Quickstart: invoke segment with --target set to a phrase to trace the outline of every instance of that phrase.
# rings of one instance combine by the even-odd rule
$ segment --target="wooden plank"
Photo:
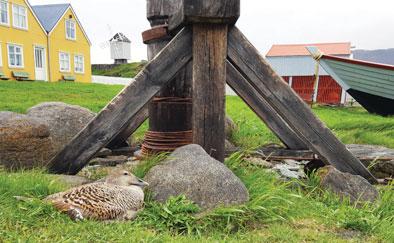
[[[289,148],[298,150],[307,149],[308,147],[289,126],[278,114],[271,106],[249,83],[234,67],[230,62],[227,62],[227,82],[231,87],[258,116],[277,136],[281,140],[284,145]]]
[[[227,39],[227,35],[228,29],[226,25],[195,24],[193,27],[193,120],[193,143],[201,145],[206,151],[209,154],[216,159],[223,162],[225,155],[225,97],[226,75]]]
[[[224,24],[235,24],[240,16],[240,0],[178,0],[177,8],[178,8],[170,18],[169,25],[169,30],[172,32],[177,30],[183,27],[188,24],[195,23],[201,23]]]
[[[313,113],[310,109],[283,80],[280,76],[278,76],[264,59],[253,46],[235,26],[229,30],[229,42],[228,56],[230,61],[237,69],[241,71],[253,87],[270,103],[272,107],[287,123],[308,146],[313,151],[327,164],[331,164],[341,171],[360,175],[373,183],[377,182],[373,176],[356,157],[351,154],[346,148],[334,135]]]
[[[103,109],[68,145],[51,160],[49,167],[49,172],[54,173],[61,173],[74,174],[78,173],[99,150],[104,147],[114,138],[129,125],[132,120],[136,118],[136,114],[141,111],[153,96],[159,92],[163,85],[170,81],[182,67],[188,63],[192,57],[192,53],[190,47],[192,44],[192,34],[191,29],[187,28],[179,33],[162,51],[162,52],[146,65],[144,69],[136,76],[135,81],[128,86]]]
[[[308,150],[294,150],[275,148],[261,148],[252,154],[261,157],[266,160],[271,161],[279,161],[287,159],[298,160],[296,161],[309,160],[313,160],[317,159],[317,156],[312,151]]]
[[[127,141],[134,132],[148,119],[148,104],[146,104],[135,116],[133,120],[131,120],[124,130],[117,135],[107,146],[108,148],[112,150],[115,148],[123,147]]]

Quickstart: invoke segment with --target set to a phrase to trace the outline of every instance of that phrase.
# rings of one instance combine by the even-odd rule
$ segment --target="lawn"
[[[0,84],[0,110],[4,110],[25,113],[27,109],[42,102],[53,101],[58,101],[83,106],[95,112],[99,112],[122,88],[122,86],[112,86],[96,84],[54,83],[28,83],[8,82],[2,81]],[[373,144],[394,148],[394,117],[386,118],[375,115],[368,114],[363,108],[347,108],[315,107],[314,112],[325,122],[344,143]],[[278,142],[278,140],[250,109],[237,97],[227,97],[227,113],[239,126],[239,131],[234,134],[234,141],[239,145],[245,148],[253,148],[267,143]],[[137,138],[141,138],[144,130],[147,127],[146,124],[137,132]]]
[[[60,242],[243,242],[372,242],[391,242],[394,237],[394,186],[380,187],[381,200],[372,205],[368,204],[361,207],[356,207],[347,202],[342,202],[335,196],[318,188],[318,178],[313,176],[307,180],[285,182],[278,180],[275,175],[251,164],[244,160],[243,154],[235,154],[225,162],[246,185],[250,193],[251,199],[247,204],[228,208],[222,208],[201,214],[196,206],[181,197],[172,199],[163,205],[152,202],[148,195],[145,209],[135,222],[121,223],[105,223],[91,222],[73,223],[64,215],[58,213],[51,206],[43,204],[40,200],[48,195],[65,189],[65,185],[59,184],[54,178],[39,171],[12,173],[0,172],[0,242]],[[30,107],[44,101],[59,101],[83,106],[97,112],[123,88],[118,86],[64,83],[60,84],[0,82],[0,109],[24,113]],[[313,111],[346,143],[368,143],[382,145],[394,148],[394,118],[387,118],[371,115],[360,108],[338,108],[316,107]],[[227,112],[241,128],[234,135],[234,141],[245,148],[251,148],[277,140],[250,110],[236,97],[227,97]],[[133,173],[142,177],[151,166],[159,161],[160,157],[144,161]],[[12,196],[24,196],[34,198],[33,202],[18,202]],[[140,129],[138,136],[142,136],[145,126]]]
[[[44,204],[39,200],[50,194],[63,190],[65,186],[57,183],[53,178],[38,171],[8,174],[0,171],[0,241],[9,242],[213,242],[350,242],[391,242],[394,237],[394,191],[392,186],[380,189],[382,200],[372,205],[368,204],[362,207],[356,207],[346,202],[340,202],[337,197],[319,189],[318,180],[314,177],[305,181],[280,182],[274,174],[267,172],[244,161],[240,155],[236,154],[226,161],[227,166],[235,172],[246,185],[250,193],[251,200],[244,205],[218,209],[200,214],[198,208],[182,197],[173,198],[164,204],[153,203],[147,196],[145,209],[134,222],[118,223],[102,223],[90,221],[74,223],[68,217],[57,212],[49,205]],[[159,160],[153,159],[147,161],[133,172],[142,177],[150,166]],[[31,202],[18,202],[12,196],[23,196],[36,199]]]

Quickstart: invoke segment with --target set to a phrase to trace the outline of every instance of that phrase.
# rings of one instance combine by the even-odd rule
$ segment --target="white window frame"
[[[2,59],[3,61],[2,54],[2,42],[0,42],[0,67],[3,67],[3,64]]]
[[[65,22],[65,29],[66,39],[71,40],[76,40],[77,32],[76,34],[77,26],[77,22],[75,20],[71,19],[67,19]],[[68,35],[68,29],[67,24],[69,23],[73,23],[74,29],[74,37]]]
[[[85,70],[85,63],[84,56],[80,54],[76,54],[75,56],[74,54],[74,71],[75,73],[84,74]],[[77,59],[80,58],[81,58],[82,62],[81,61],[82,67],[82,71],[77,70],[78,64],[77,66],[78,62]]]
[[[8,61],[8,65],[10,68],[19,69],[24,69],[24,50],[22,45],[9,43],[8,42],[7,47]],[[12,65],[11,63],[10,48],[12,45],[15,49],[15,47],[19,47],[20,48],[21,62],[22,65],[18,66],[19,65]],[[16,59],[16,52],[15,55],[15,61]],[[14,51],[15,53],[15,50]]]
[[[59,68],[60,72],[66,73],[70,73],[71,71],[71,58],[70,53],[60,51],[59,54]],[[67,55],[68,57],[68,69],[62,69],[62,61],[65,61],[63,60],[62,59],[62,55]]]
[[[6,5],[7,18],[7,22],[1,22],[1,11],[0,14],[0,25],[9,26],[10,26],[10,13],[9,2],[6,0],[0,0],[0,3],[5,3]]]
[[[13,27],[17,29],[26,30],[28,30],[28,12],[27,7],[20,5],[16,4],[12,4],[12,9],[13,23]],[[16,25],[16,17],[15,8],[17,8],[24,9],[25,13],[24,12],[25,22],[26,26],[20,26]]]

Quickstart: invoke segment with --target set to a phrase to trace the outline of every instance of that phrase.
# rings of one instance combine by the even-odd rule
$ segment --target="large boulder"
[[[151,169],[144,179],[150,184],[149,188],[152,192],[153,199],[164,203],[171,196],[185,195],[189,199],[193,201],[201,207],[205,209],[214,208],[221,205],[229,205],[246,203],[249,199],[249,195],[247,190],[243,183],[222,163],[212,158],[198,145],[189,145],[177,149],[170,155],[168,159]]]
[[[326,189],[331,191],[336,194],[342,199],[350,199],[350,203],[365,202],[373,202],[379,198],[379,194],[376,188],[372,185],[364,178],[358,175],[353,175],[349,173],[342,173],[332,166],[327,166],[318,170],[317,174],[320,178],[321,182],[321,186]]]
[[[10,112],[0,112],[0,164],[4,166],[8,169],[28,169],[45,166],[50,158],[53,148],[52,140],[50,136],[50,132],[48,126],[41,121],[24,115]]]
[[[43,103],[33,107],[27,111],[27,115],[41,120],[45,122],[49,127],[50,131],[54,144],[54,153],[60,151],[63,147],[69,143],[71,139],[85,127],[96,115],[88,109],[73,105],[69,105],[64,103],[58,102],[50,102],[48,103]]]

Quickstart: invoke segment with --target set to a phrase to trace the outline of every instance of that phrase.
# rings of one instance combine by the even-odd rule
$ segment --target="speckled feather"
[[[65,192],[58,193],[50,196],[45,199],[48,202],[54,205],[54,207],[63,212],[75,209],[79,211],[84,218],[96,220],[121,220],[131,211],[136,212],[143,208],[144,198],[144,192],[140,186],[132,185],[116,185],[125,183],[118,183],[118,181],[112,181],[113,176],[108,179],[103,181],[85,185],[71,189]]]

